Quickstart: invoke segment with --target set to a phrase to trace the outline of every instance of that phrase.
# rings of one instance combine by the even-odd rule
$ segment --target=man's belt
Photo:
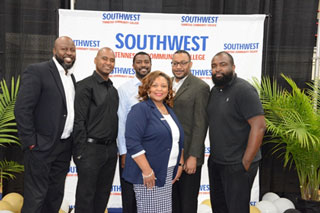
[[[104,145],[108,145],[112,143],[114,141],[112,140],[102,140],[90,138],[88,138],[87,141],[88,143],[97,144]]]

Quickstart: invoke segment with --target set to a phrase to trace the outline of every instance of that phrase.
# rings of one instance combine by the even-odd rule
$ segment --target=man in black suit
[[[54,57],[50,61],[29,65],[22,76],[20,89],[18,95],[15,107],[15,114],[18,127],[18,133],[21,141],[24,154],[25,175],[24,180],[24,202],[21,213],[58,213],[63,198],[65,179],[68,172],[71,158],[72,139],[71,135],[73,130],[74,112],[75,80],[71,70],[76,58],[76,48],[71,38],[63,36],[56,39],[53,50]]]

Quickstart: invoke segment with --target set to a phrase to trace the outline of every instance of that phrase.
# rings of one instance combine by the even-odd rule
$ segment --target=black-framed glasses
[[[175,67],[179,65],[180,63],[180,66],[184,67],[185,66],[191,61],[184,61],[178,62],[172,61],[171,64],[174,68]]]

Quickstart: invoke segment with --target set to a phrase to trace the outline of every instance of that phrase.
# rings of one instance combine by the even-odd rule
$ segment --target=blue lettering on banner
[[[252,206],[256,206],[257,201],[251,201],[250,204]]]
[[[210,154],[210,147],[205,147],[205,154]]]
[[[100,40],[73,40],[73,41],[75,45],[75,46],[80,47],[100,47]]]
[[[205,192],[211,191],[210,190],[210,185],[208,184],[203,184],[205,185],[200,185],[199,191],[202,192],[206,191]]]
[[[118,20],[135,21],[139,21],[140,19],[140,14],[134,14],[118,13],[103,13],[102,15],[102,19],[105,20]]]
[[[111,74],[116,74],[131,75],[135,75],[135,70],[132,68],[131,68],[115,67],[113,71],[112,70]]]
[[[205,76],[212,76],[212,73],[210,69],[201,69],[199,70],[191,69],[191,73],[195,76],[200,76],[198,77]]]
[[[69,174],[70,173],[74,174],[77,173],[77,169],[76,166],[70,166],[69,170]]]
[[[259,43],[225,43],[224,46],[224,50],[257,50],[259,47]]]
[[[181,36],[175,35],[139,35],[129,34],[125,35],[121,33],[116,34],[117,43],[115,47],[119,49],[126,48],[131,50],[135,48],[141,50],[146,50],[144,49],[153,50],[178,50],[182,49],[188,51],[206,51],[206,46],[207,40],[210,36],[197,36],[179,35]]]
[[[218,21],[218,17],[216,16],[182,16],[181,18],[181,22],[184,23],[205,23],[214,24],[212,23],[216,24]]]
[[[112,185],[111,193],[112,192],[121,192],[121,186],[119,185]]]

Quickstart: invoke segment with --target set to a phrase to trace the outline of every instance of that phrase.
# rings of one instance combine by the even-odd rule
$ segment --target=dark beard
[[[55,57],[59,64],[66,70],[67,70],[73,67],[73,66],[75,62],[75,60],[70,64],[65,64],[63,59],[58,57],[56,54]]]
[[[136,71],[136,75],[138,79],[142,79],[147,75],[151,72],[149,71],[147,74],[143,75],[140,73]]]
[[[223,77],[218,79],[217,77],[216,79],[216,74],[212,75],[212,80],[215,86],[220,87],[224,87],[226,85],[232,80],[233,76],[233,72],[229,72],[231,73],[223,74],[222,73]]]

